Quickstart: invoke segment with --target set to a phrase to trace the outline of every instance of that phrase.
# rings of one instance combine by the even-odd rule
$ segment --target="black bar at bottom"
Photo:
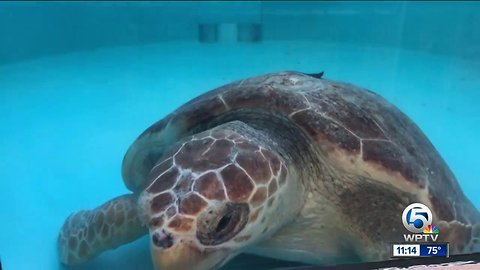
[[[480,268],[480,253],[472,253],[474,254],[452,255],[448,258],[442,257],[424,257],[420,258],[398,259],[386,261],[354,264],[348,264],[332,266],[303,266],[299,267],[277,268],[283,270],[297,269],[306,270],[368,270],[381,268],[394,267],[407,267],[421,265],[427,265],[448,263],[459,262],[465,262],[470,261],[474,265],[479,264],[479,270]]]

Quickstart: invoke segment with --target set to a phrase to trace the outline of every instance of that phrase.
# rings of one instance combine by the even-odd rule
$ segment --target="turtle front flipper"
[[[58,239],[58,249],[61,262],[68,265],[78,263],[92,258],[107,250],[116,248],[121,245],[132,241],[147,233],[147,229],[138,218],[136,205],[137,195],[129,194],[131,195],[122,195],[107,202],[93,210],[84,210],[74,213],[67,218],[60,232]]]

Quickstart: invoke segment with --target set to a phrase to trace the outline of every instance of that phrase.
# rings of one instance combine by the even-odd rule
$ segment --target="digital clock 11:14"
[[[420,244],[393,244],[392,249],[392,257],[419,257],[420,255]]]

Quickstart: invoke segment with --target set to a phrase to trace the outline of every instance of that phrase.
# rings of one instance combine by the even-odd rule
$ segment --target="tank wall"
[[[143,2],[139,3],[125,2],[68,3],[58,2],[43,3],[37,2],[0,2],[0,63],[10,62],[49,54],[92,49],[103,47],[140,44],[178,40],[198,40],[199,23],[260,23],[262,41],[283,40],[303,40],[326,41],[394,46],[466,57],[480,56],[480,15],[480,2],[383,2],[264,2],[206,2],[202,3],[190,2]]]
[[[352,1],[354,2],[309,2],[294,6],[293,11],[291,3],[266,2],[262,4],[263,12],[264,38],[270,40],[303,39],[347,42],[352,43],[371,43],[413,49],[427,50],[431,52],[450,54],[467,57],[480,54],[480,2],[427,1],[423,2],[412,1],[368,2]]]

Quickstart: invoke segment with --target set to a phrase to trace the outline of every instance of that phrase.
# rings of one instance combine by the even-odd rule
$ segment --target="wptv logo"
[[[439,234],[439,230],[436,226],[432,224],[432,212],[428,207],[423,204],[419,203],[413,203],[406,207],[402,215],[402,221],[405,228],[413,234],[404,234],[404,238],[406,242],[418,242],[422,241],[427,242],[430,240],[434,243],[437,239]]]

